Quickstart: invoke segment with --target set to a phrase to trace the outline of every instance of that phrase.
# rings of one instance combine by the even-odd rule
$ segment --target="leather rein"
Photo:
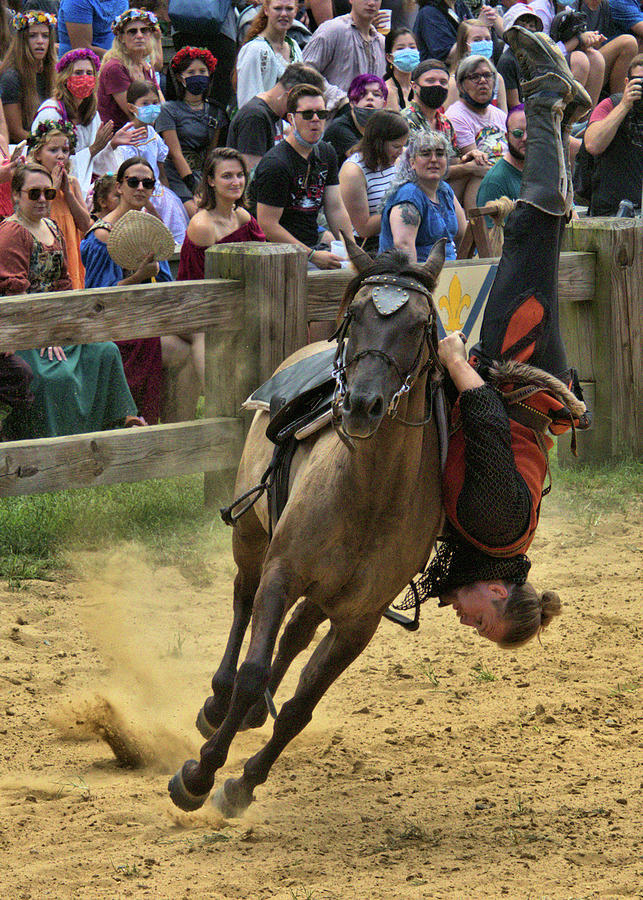
[[[402,296],[394,308],[382,314],[389,315],[404,305],[409,300],[408,293],[404,299],[404,293],[409,290],[416,291],[427,298],[429,305],[429,313],[424,326],[423,338],[413,361],[407,371],[402,371],[396,360],[388,354],[375,348],[369,348],[358,353],[346,362],[346,341],[353,315],[349,306],[336,333],[337,344],[332,375],[337,380],[332,403],[332,424],[341,439],[350,449],[354,449],[353,438],[345,432],[342,425],[340,409],[347,391],[346,373],[350,367],[362,359],[371,356],[381,359],[395,371],[400,381],[400,386],[390,399],[387,409],[387,415],[392,418],[396,418],[400,424],[410,427],[422,427],[429,423],[433,416],[433,384],[430,393],[430,401],[428,415],[423,420],[416,422],[407,421],[399,416],[397,410],[401,398],[410,391],[417,379],[430,369],[434,372],[442,372],[442,366],[439,360],[434,338],[435,324],[435,315],[431,294],[427,288],[415,279],[391,274],[366,277],[359,288],[369,284],[394,287]],[[420,362],[425,342],[429,352],[426,362],[420,368]],[[377,310],[381,313],[379,307],[372,298]]]

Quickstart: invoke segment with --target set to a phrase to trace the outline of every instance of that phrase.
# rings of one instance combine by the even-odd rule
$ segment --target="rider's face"
[[[474,627],[480,635],[496,643],[502,640],[507,632],[509,626],[503,615],[507,597],[507,589],[502,582],[477,582],[451,590],[440,597],[441,603],[450,603],[456,612],[462,625]]]

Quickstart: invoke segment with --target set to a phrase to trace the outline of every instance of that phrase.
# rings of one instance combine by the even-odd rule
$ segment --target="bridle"
[[[439,361],[436,344],[436,315],[430,291],[420,282],[413,278],[388,274],[382,274],[366,277],[359,286],[374,285],[370,298],[380,315],[389,316],[401,308],[409,301],[409,291],[416,291],[428,299],[429,313],[423,329],[423,338],[413,361],[406,371],[402,371],[397,361],[387,353],[375,348],[364,349],[346,362],[346,341],[353,314],[349,306],[336,333],[337,343],[333,372],[336,383],[332,404],[332,424],[342,440],[353,450],[352,438],[343,430],[340,409],[347,391],[346,373],[350,367],[362,359],[371,356],[381,359],[395,371],[400,381],[400,386],[390,399],[386,412],[389,417],[398,419],[401,424],[411,427],[422,427],[431,420],[433,412],[433,390],[430,395],[431,401],[427,417],[420,422],[410,422],[396,415],[400,399],[411,390],[417,379],[430,369],[435,372],[442,372],[442,367]],[[425,342],[429,352],[426,362],[420,367]]]

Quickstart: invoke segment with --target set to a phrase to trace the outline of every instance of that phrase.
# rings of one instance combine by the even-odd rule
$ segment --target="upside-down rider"
[[[570,427],[572,418],[579,427],[588,425],[576,376],[569,370],[559,327],[557,288],[561,236],[572,207],[572,183],[568,151],[570,127],[591,108],[590,98],[572,75],[560,51],[546,35],[514,26],[504,34],[520,65],[528,136],[520,199],[506,223],[502,257],[486,308],[479,342],[468,361],[461,336],[454,332],[439,343],[439,355],[457,392],[443,483],[447,530],[430,565],[415,583],[420,599],[439,596],[439,606],[453,605],[463,625],[474,626],[480,634],[504,647],[520,645],[541,631],[561,609],[556,592],[537,593],[526,577],[531,564],[525,554],[536,529],[547,470],[547,454],[553,443],[544,430],[557,434]],[[529,381],[541,382],[545,387],[527,397]],[[516,362],[539,369],[540,373],[516,367]],[[495,363],[505,364],[504,383]]]

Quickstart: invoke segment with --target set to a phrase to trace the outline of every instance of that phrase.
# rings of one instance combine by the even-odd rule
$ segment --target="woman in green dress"
[[[14,410],[3,423],[3,437],[12,440],[57,436],[108,429],[121,425],[144,424],[137,411],[126,381],[118,348],[111,341],[77,346],[53,346],[18,352],[33,371],[32,390],[35,402],[27,409]],[[55,194],[50,173],[40,165],[30,163],[18,169],[11,180],[15,214],[0,223],[0,296],[70,290],[72,286],[67,270],[64,240],[56,224],[48,217],[49,205]]]

